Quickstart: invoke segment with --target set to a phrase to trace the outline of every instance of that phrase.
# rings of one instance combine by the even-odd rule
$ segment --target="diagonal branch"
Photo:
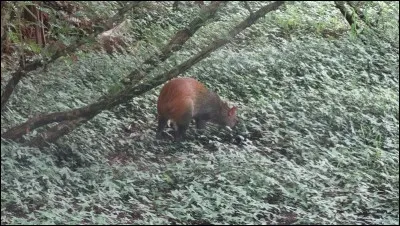
[[[47,60],[43,61],[41,60],[37,60],[21,68],[21,67],[15,72],[12,74],[12,78],[10,79],[5,87],[3,92],[1,96],[1,112],[3,112],[8,101],[16,86],[22,78],[32,71],[42,66],[45,66],[53,62],[59,58],[75,51],[81,46],[91,40],[94,40],[95,37],[106,30],[114,23],[122,23],[123,15],[134,7],[138,5],[141,1],[130,3],[130,4],[122,8],[110,19],[101,26],[104,29],[97,29],[94,33],[89,36],[89,39],[80,39],[68,46],[67,48],[59,50]]]
[[[157,64],[162,62],[169,58],[173,53],[179,51],[182,47],[184,43],[192,37],[197,30],[204,26],[206,21],[214,17],[217,11],[221,6],[226,4],[228,2],[220,1],[213,1],[212,3],[202,9],[199,16],[189,23],[187,27],[177,32],[169,41],[167,45],[163,47],[159,54],[146,59],[142,65],[151,65],[143,72],[138,69],[133,71],[126,77],[122,81],[120,81],[126,85],[129,85],[137,82],[143,78],[145,74],[147,74],[151,72]]]
[[[365,22],[366,22],[365,20],[366,18],[364,14],[361,10],[360,7],[356,6],[359,4],[356,5],[356,3],[351,1],[347,1],[348,5],[351,6],[356,13],[359,17],[359,18]],[[362,3],[364,2],[359,2]]]
[[[284,4],[283,0],[278,2],[274,2],[261,8],[248,17],[229,31],[227,36],[224,38],[217,39],[197,54],[186,61],[166,72],[153,78],[145,83],[140,84],[136,86],[126,88],[114,94],[107,96],[107,95],[97,102],[84,107],[64,112],[53,113],[33,118],[22,124],[14,127],[2,134],[3,138],[16,140],[19,139],[30,131],[47,124],[55,122],[61,122],[67,120],[76,120],[84,118],[83,120],[89,120],[102,111],[126,102],[162,84],[170,79],[179,75],[187,70],[195,64],[210,55],[214,51],[230,42],[234,39],[232,38],[248,27],[252,26],[255,22],[269,12],[277,9]],[[53,135],[50,140],[45,134],[52,131],[49,130],[56,128],[54,127],[41,134],[43,142],[49,141],[53,142],[57,139]],[[72,131],[72,128],[81,125],[81,123],[69,124],[68,131]],[[66,133],[59,133],[60,137]]]
[[[343,1],[334,1],[336,8],[338,8],[349,24],[351,26],[356,26],[354,27],[358,30],[360,28],[359,26],[354,19],[353,15],[355,15],[345,7],[345,2]]]
[[[35,129],[54,122],[61,122],[69,120],[74,120],[85,117],[90,117],[94,114],[95,115],[100,112],[100,105],[95,105],[96,103],[87,106],[69,111],[52,113],[45,115],[39,115],[28,120],[24,123],[18,126],[12,128],[2,134],[2,137],[12,139],[19,139],[24,135]]]
[[[122,103],[124,100],[128,100],[134,97],[142,94],[155,87],[156,87],[186,71],[192,66],[210,55],[214,51],[228,43],[238,34],[242,31],[248,27],[252,25],[260,18],[264,16],[269,12],[277,9],[284,4],[284,1],[278,1],[267,5],[261,8],[248,17],[229,31],[227,37],[223,39],[218,39],[206,47],[201,51],[197,54],[191,58],[161,75],[157,76],[146,83],[143,83],[134,87],[131,87],[121,91],[116,95],[124,98],[116,99],[112,106]]]
[[[89,120],[88,118],[80,118],[73,120],[69,121],[65,121],[54,126],[48,129],[44,132],[38,136],[29,141],[28,145],[33,146],[42,147],[57,140],[60,137],[67,134],[73,130],[75,128],[83,124]]]
[[[358,20],[359,19],[372,31],[373,31],[376,36],[383,40],[384,40],[389,43],[393,46],[393,41],[388,38],[377,29],[375,23],[368,22],[364,14],[363,13],[353,2],[347,1],[347,4],[355,11],[353,12],[349,11],[351,10],[347,10],[345,6],[345,2],[341,1],[335,1],[335,4],[338,9],[340,9],[341,13],[343,14],[350,25],[355,25],[355,28],[358,29],[360,28],[359,24],[354,20],[357,15]],[[366,45],[367,41],[364,37],[360,36],[361,41]],[[368,30],[364,30],[362,32],[366,31]]]

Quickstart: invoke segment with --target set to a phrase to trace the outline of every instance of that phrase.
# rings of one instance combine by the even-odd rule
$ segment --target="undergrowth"
[[[155,139],[156,117],[156,102],[160,87],[110,111],[105,111],[52,146],[41,150],[1,140],[1,224],[259,224],[399,224],[399,102],[398,39],[395,47],[375,36],[368,36],[367,42],[355,39],[347,32],[335,39],[319,36],[319,26],[335,29],[340,25],[340,14],[328,13],[321,8],[313,8],[310,16],[325,15],[325,22],[320,18],[313,24],[311,18],[300,15],[305,9],[296,4],[287,6],[286,10],[266,17],[231,44],[215,52],[208,58],[198,63],[183,75],[197,78],[231,103],[239,106],[240,123],[234,131],[221,130],[210,124],[205,131],[196,131],[193,124],[188,131],[188,139],[181,143]],[[138,49],[138,53],[133,56],[115,54],[114,58],[96,53],[82,55],[77,63],[57,62],[47,69],[21,81],[9,104],[9,108],[2,116],[2,130],[19,123],[40,112],[55,112],[83,106],[105,94],[141,60],[141,51],[146,55],[146,49]],[[210,34],[203,30],[185,48],[195,48]],[[165,63],[165,69],[186,58],[189,52],[182,51]],[[219,22],[212,23],[210,27],[219,28],[228,14],[221,13]],[[303,26],[311,23],[315,33],[309,35]],[[241,8],[235,16],[244,16],[247,12]],[[289,30],[294,31],[290,38],[282,34]],[[230,5],[226,10],[231,13],[236,5]]]

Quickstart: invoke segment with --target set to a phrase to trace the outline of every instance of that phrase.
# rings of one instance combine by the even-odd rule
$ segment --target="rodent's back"
[[[183,116],[190,108],[194,109],[197,103],[197,99],[207,95],[208,91],[206,87],[201,83],[195,79],[191,78],[175,78],[166,83],[163,88],[162,88],[158,99],[157,106],[159,116],[170,119],[174,121],[179,121]]]

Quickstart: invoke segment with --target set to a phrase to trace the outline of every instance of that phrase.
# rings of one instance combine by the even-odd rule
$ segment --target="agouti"
[[[238,120],[236,115],[237,109],[234,105],[231,109],[227,103],[223,102],[217,94],[209,90],[201,83],[195,79],[191,78],[175,78],[166,83],[160,92],[157,104],[158,118],[157,138],[160,138],[163,130],[170,119],[173,123],[175,132],[174,137],[176,141],[181,141],[192,119],[195,119],[197,129],[204,129],[207,121],[223,126],[228,126],[232,128],[235,126]]]

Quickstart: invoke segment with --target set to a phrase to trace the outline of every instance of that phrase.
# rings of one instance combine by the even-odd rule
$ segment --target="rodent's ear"
[[[228,111],[228,116],[232,116],[232,115],[236,114],[237,108],[238,107],[234,106]]]

